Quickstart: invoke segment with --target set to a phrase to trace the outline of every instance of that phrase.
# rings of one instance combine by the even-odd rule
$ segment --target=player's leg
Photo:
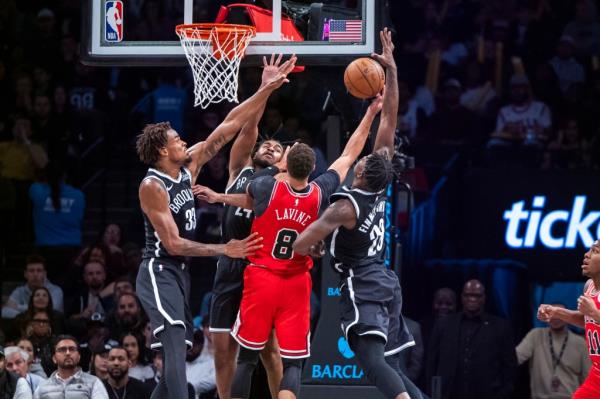
[[[396,372],[400,377],[405,385],[406,391],[411,399],[422,399],[423,396],[420,390],[404,373],[401,369],[400,364],[400,352],[391,356],[386,356],[386,361]]]
[[[220,398],[227,399],[231,399],[231,386],[236,367],[236,358],[238,349],[238,345],[229,332],[211,332],[214,348],[214,355],[215,371],[217,390]]]
[[[358,335],[352,330],[348,333],[349,343],[350,347],[356,355],[358,362],[363,369],[368,380],[375,385],[378,389],[386,398],[395,399],[409,399],[411,398],[407,393],[406,387],[403,381],[394,369],[385,361],[385,341],[381,336],[375,335]]]
[[[593,366],[586,379],[582,385],[578,388],[572,397],[572,399],[595,399],[600,397],[600,372],[595,371]]]
[[[281,300],[279,310],[275,319],[275,327],[283,362],[283,375],[279,390],[278,399],[293,399],[297,397],[300,386],[302,360],[310,356],[310,299],[312,284],[309,272],[286,278],[279,287],[281,291]]]
[[[237,363],[237,366],[231,388],[231,397],[234,399],[246,399],[249,397],[251,385],[252,375],[258,362],[259,356],[259,350],[252,350],[242,347],[240,347]]]
[[[231,386],[236,367],[236,360],[238,349],[238,344],[230,334],[238,312],[242,294],[244,263],[221,257],[218,264],[215,280],[213,285],[210,316],[210,329],[214,347],[214,357],[217,391],[221,399],[231,399]]]
[[[260,358],[267,373],[269,390],[273,399],[277,398],[278,393],[283,374],[283,366],[281,357],[279,351],[279,347],[274,329],[272,330],[271,335],[264,349],[260,353]]]
[[[164,330],[158,333],[157,337],[161,342],[163,350],[163,376],[152,395],[150,399],[175,398],[187,398],[188,393],[187,388],[187,379],[185,369],[185,357],[186,353],[185,330],[181,325],[173,325],[166,323]],[[169,395],[164,395],[165,389]],[[160,384],[164,381],[164,384]]]

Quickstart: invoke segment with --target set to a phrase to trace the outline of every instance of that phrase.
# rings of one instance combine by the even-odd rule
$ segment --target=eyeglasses
[[[46,324],[50,322],[49,321],[48,319],[33,319],[32,321],[36,323],[42,324]]]
[[[73,353],[78,352],[78,348],[75,346],[64,346],[62,347],[58,347],[56,348],[56,352],[61,353],[65,353],[69,352]]]

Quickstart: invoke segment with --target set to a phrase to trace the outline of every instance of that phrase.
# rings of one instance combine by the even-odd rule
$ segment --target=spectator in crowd
[[[186,369],[187,381],[192,385],[197,396],[216,391],[216,377],[215,372],[214,357],[208,347],[205,348],[206,337],[204,329],[194,331],[193,340],[193,346],[187,351],[186,360]]]
[[[20,313],[26,311],[31,297],[34,290],[39,287],[45,287],[50,294],[52,302],[53,309],[62,313],[64,307],[63,302],[63,292],[61,288],[51,283],[47,278],[47,274],[45,266],[45,259],[37,255],[31,255],[26,258],[24,277],[27,283],[14,289],[6,303],[2,308],[2,318],[14,318]]]
[[[80,358],[77,340],[73,337],[65,335],[57,337],[55,345],[53,347],[53,359],[58,369],[46,380],[40,384],[34,395],[34,399],[53,399],[57,397],[74,397],[77,395],[94,399],[108,399],[108,395],[104,386],[98,378],[82,371],[79,367]]]
[[[519,364],[529,361],[531,399],[569,399],[586,378],[591,367],[591,363],[588,353],[586,342],[582,337],[568,330],[566,323],[558,319],[551,319],[548,327],[531,329],[516,348],[517,359]],[[552,306],[566,308],[561,304],[555,304]]]
[[[440,99],[435,111],[430,118],[428,129],[428,137],[438,143],[449,145],[461,145],[470,140],[472,135],[476,135],[474,120],[472,112],[464,106],[460,104],[460,98],[462,91],[462,84],[456,79],[452,78],[444,82]]]
[[[121,346],[126,349],[129,354],[130,367],[129,370],[129,376],[137,379],[141,381],[151,380],[155,376],[155,372],[148,363],[147,358],[147,351],[144,344],[144,341],[140,335],[132,332],[127,332],[121,337]]]
[[[107,283],[122,275],[126,274],[129,271],[124,269],[124,262],[123,253],[120,251],[113,252],[101,240],[81,250],[77,256],[74,263],[77,266],[81,267],[87,263],[92,261],[101,263],[105,266],[106,280]],[[107,293],[103,293],[104,297]]]
[[[51,162],[46,169],[46,178],[44,182],[33,183],[29,189],[29,197],[33,204],[33,221],[35,237],[35,243],[41,253],[45,255],[49,262],[49,270],[53,279],[59,276],[64,278],[73,259],[82,242],[82,230],[85,205],[85,196],[82,191],[66,183],[66,175],[64,169],[57,163]]]
[[[26,381],[17,374],[7,370],[4,348],[0,345],[0,398],[5,399],[32,399],[31,391]]]
[[[486,79],[480,64],[473,61],[466,66],[465,75],[465,88],[460,97],[460,104],[481,117],[486,118],[493,113],[495,118],[497,98],[497,93],[490,81]]]
[[[52,330],[55,335],[59,335],[63,333],[65,328],[65,321],[63,313],[53,309],[52,297],[48,289],[42,286],[34,289],[30,297],[28,307],[26,311],[21,313],[15,317],[15,328],[19,329],[20,336],[24,335],[26,326],[29,320],[33,319],[34,313],[41,311],[45,312],[49,315],[51,320],[50,325]]]
[[[449,315],[436,322],[429,343],[426,370],[426,386],[430,387],[432,377],[439,376],[441,380],[442,399],[451,399],[510,398],[514,387],[517,363],[510,324],[505,320],[484,312],[485,300],[485,288],[479,280],[470,280],[463,286],[462,297],[463,309],[461,313]]]
[[[404,374],[412,381],[415,382],[419,380],[423,369],[425,352],[421,330],[419,323],[409,318],[404,317],[408,329],[415,341],[415,345],[400,352],[399,356],[400,362],[400,368]]]
[[[577,0],[575,3],[575,14],[574,19],[567,24],[563,33],[572,37],[576,42],[579,53],[586,55],[600,54],[600,23],[598,20],[598,14],[597,5],[591,0]]]
[[[108,377],[108,356],[111,346],[109,345],[100,345],[98,348],[92,349],[92,355],[90,363],[90,374],[91,374],[99,378],[100,380],[105,381]],[[115,344],[118,345],[118,344],[115,340]]]
[[[28,360],[30,355],[26,351],[15,346],[9,346],[11,347],[6,347],[4,351],[5,355],[6,369],[10,372],[14,373],[25,379],[28,385],[32,395],[35,391],[41,382],[46,380],[38,375],[30,373]]]
[[[116,309],[108,318],[107,323],[111,329],[111,336],[116,337],[122,336],[125,332],[132,332],[136,334],[142,334],[146,319],[145,318],[138,299],[134,292],[124,292],[118,297]]]
[[[100,320],[104,318],[106,314],[106,299],[100,295],[106,283],[106,274],[104,265],[98,261],[88,261],[83,268],[83,280],[84,284],[81,288],[79,294],[72,298],[66,309],[66,313],[72,320]]]
[[[558,130],[556,139],[548,144],[546,155],[542,169],[556,169],[569,170],[580,169],[588,165],[590,161],[588,155],[589,145],[581,135],[579,127],[580,123],[575,118],[567,118],[561,125],[562,128]]]
[[[121,246],[122,244],[122,230],[121,226],[115,223],[109,223],[105,228],[103,232],[102,238],[102,242],[110,249],[111,253],[118,252],[122,252]]]
[[[549,61],[558,79],[560,87],[563,93],[567,91],[572,83],[585,82],[585,72],[583,66],[574,58],[575,50],[575,41],[570,35],[563,35],[559,40],[556,51],[556,55]]]
[[[425,117],[424,111],[419,106],[416,100],[413,99],[414,90],[406,79],[399,78],[398,79],[398,98],[399,102],[397,130],[399,135],[407,137],[410,139],[418,138],[418,132],[424,123]]]
[[[47,312],[43,311],[38,311],[33,314],[33,318],[28,323],[26,327],[26,338],[32,343],[35,355],[35,357],[39,359],[41,365],[46,375],[50,375],[55,370],[55,366],[52,360],[53,336],[50,322],[50,318]]]
[[[436,321],[456,312],[457,308],[457,300],[455,292],[451,289],[446,287],[443,287],[434,292],[432,304],[432,314],[421,319],[421,330],[423,335],[424,345],[427,349],[428,345],[428,340],[434,325]]]
[[[90,321],[88,325],[84,339],[79,346],[79,350],[81,358],[81,366],[84,371],[88,371],[90,365],[92,365],[92,359],[96,353],[103,353],[108,351],[110,347],[118,345],[117,341],[112,339],[109,327],[103,321]]]
[[[36,356],[32,342],[26,338],[21,338],[17,343],[17,347],[25,351],[29,356],[27,361],[28,363],[29,372],[45,379],[47,375],[43,369],[39,360]]]
[[[137,379],[130,377],[128,373],[131,363],[128,357],[128,351],[121,347],[117,346],[110,349],[108,356],[108,378],[103,381],[110,399],[136,398],[143,399],[150,398],[152,393],[148,385]]]
[[[510,104],[501,108],[498,114],[495,131],[488,143],[488,148],[498,154],[511,156],[515,149],[522,148],[526,150],[520,153],[529,160],[532,154],[542,149],[549,136],[552,125],[552,117],[550,109],[544,103],[533,100],[529,80],[525,75],[514,74],[510,80]]]
[[[32,141],[33,132],[31,120],[27,116],[18,115],[14,121],[12,132],[13,132],[13,140],[6,142],[0,142],[0,176],[10,179],[16,182],[22,182],[28,186],[38,175],[48,163],[48,155],[42,146],[36,142]]]
[[[166,71],[161,73],[157,87],[140,100],[135,106],[132,112],[138,112],[143,114],[146,123],[154,123],[162,121],[169,121],[173,129],[179,132],[183,132],[184,111],[186,104],[187,93],[181,86],[181,81],[166,74],[173,74]]]
[[[26,73],[22,72],[16,76],[14,87],[14,108],[13,110],[15,114],[20,114],[27,115],[31,114],[33,107],[33,85],[31,76]],[[30,128],[30,121],[29,126]]]

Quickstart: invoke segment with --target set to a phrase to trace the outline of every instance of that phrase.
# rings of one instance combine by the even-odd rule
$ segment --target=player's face
[[[592,277],[600,275],[600,240],[597,240],[591,247],[584,256],[582,267],[582,273],[584,276],[592,278]]]
[[[168,139],[166,149],[167,147],[169,160],[175,163],[183,165],[191,161],[191,157],[187,151],[187,143],[181,139],[178,133],[175,130],[171,129],[167,132]]]
[[[261,144],[254,157],[254,162],[260,166],[267,167],[272,165],[280,160],[283,155],[283,147],[278,141],[274,140],[268,140]]]
[[[354,179],[352,185],[352,187],[361,188],[365,188],[366,186],[366,180],[363,175],[365,169],[366,161],[368,157],[369,156],[365,156],[358,161],[354,168]]]

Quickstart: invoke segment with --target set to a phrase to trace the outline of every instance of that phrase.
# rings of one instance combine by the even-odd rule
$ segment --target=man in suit
[[[508,321],[491,315],[484,312],[485,298],[485,288],[479,280],[471,280],[464,284],[462,295],[463,312],[448,316],[436,322],[430,339],[426,369],[426,384],[430,387],[432,377],[437,376],[441,377],[442,399],[509,399],[512,393],[516,374],[517,364],[511,328]]]

